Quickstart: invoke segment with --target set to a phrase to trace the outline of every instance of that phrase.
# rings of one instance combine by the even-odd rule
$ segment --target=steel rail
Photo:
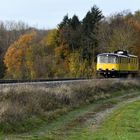
[[[38,79],[28,80],[24,80],[18,79],[20,80],[6,79],[7,80],[0,79],[0,84],[4,84],[17,83],[31,83],[35,82],[33,83],[38,82],[52,82],[63,81],[67,81],[78,80],[76,81],[81,80],[88,80],[88,78],[63,78],[59,79]]]

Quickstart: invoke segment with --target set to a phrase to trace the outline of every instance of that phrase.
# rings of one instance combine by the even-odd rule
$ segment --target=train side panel
[[[127,73],[128,71],[128,61],[127,57],[119,57],[119,71],[122,73]]]
[[[119,68],[119,64],[115,64],[105,63],[98,63],[97,66],[97,70],[103,70],[103,71],[107,70],[112,71],[113,70],[117,70],[118,72]]]
[[[130,57],[129,68],[129,72],[132,73],[138,72],[138,58],[136,58]]]

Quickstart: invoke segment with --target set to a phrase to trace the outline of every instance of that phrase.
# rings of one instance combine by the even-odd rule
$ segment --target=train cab
[[[97,58],[97,73],[104,76],[105,77],[115,77],[126,76],[130,74],[135,75],[138,73],[138,58],[137,56],[128,54],[126,51],[117,51],[113,53],[103,53],[98,55]]]

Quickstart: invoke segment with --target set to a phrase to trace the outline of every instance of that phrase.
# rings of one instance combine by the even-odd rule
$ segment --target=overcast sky
[[[0,20],[4,21],[9,20],[19,21],[23,21],[28,24],[39,28],[45,28],[47,29],[56,27],[62,20],[64,16],[64,15],[68,14],[70,17],[74,14],[76,14],[80,19],[84,18],[84,17],[87,12],[93,5],[97,5],[102,11],[105,16],[107,16],[116,12],[119,12],[125,10],[129,10],[133,12],[140,9],[140,0],[91,0],[0,0],[1,5],[0,12]]]

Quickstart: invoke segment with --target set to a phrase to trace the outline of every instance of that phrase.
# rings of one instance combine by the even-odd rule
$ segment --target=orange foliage
[[[32,33],[23,35],[16,41],[12,44],[11,44],[6,53],[4,58],[4,62],[7,68],[7,73],[12,75],[14,79],[19,78],[23,78],[26,74],[27,69],[31,67],[32,63],[30,61],[29,63],[26,57],[26,54],[30,52],[31,44],[32,41],[36,34],[35,32]],[[26,65],[26,62],[28,62],[28,63]]]
[[[134,28],[138,33],[140,30],[140,24],[137,20],[131,19],[129,21],[128,19],[128,24],[132,26],[133,28],[134,26]]]

